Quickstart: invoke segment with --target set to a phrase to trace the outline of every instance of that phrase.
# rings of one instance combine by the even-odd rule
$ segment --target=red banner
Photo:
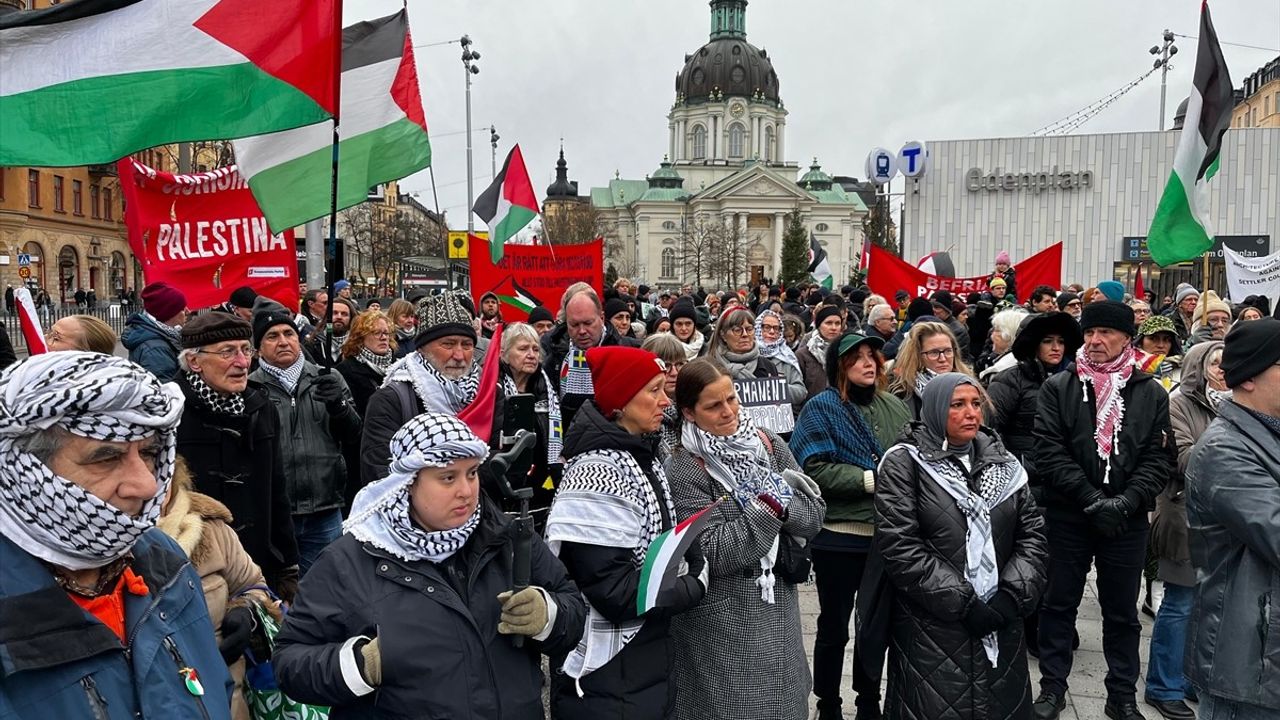
[[[232,291],[244,285],[293,309],[298,306],[297,262],[293,231],[272,234],[251,191],[234,166],[192,175],[179,175],[158,171],[127,158],[117,163],[126,205],[125,217],[130,246],[142,265],[147,283],[163,281],[183,291],[192,310],[227,302]]]
[[[891,299],[899,289],[905,289],[914,297],[929,297],[934,291],[945,290],[960,296],[973,292],[987,292],[989,276],[954,278],[929,274],[909,264],[874,243],[871,248],[871,261],[867,284],[874,293]],[[1016,264],[1016,288],[1019,302],[1025,302],[1038,285],[1047,285],[1056,289],[1061,288],[1062,244],[1058,243]]]
[[[488,242],[471,234],[469,248],[471,289],[478,309],[480,297],[489,292],[495,293],[503,303],[505,320],[524,321],[529,311],[536,305],[545,305],[554,315],[558,312],[563,291],[574,282],[587,282],[601,294],[603,285],[603,242],[600,238],[588,243],[568,245],[505,245],[503,258],[495,265],[491,260]]]

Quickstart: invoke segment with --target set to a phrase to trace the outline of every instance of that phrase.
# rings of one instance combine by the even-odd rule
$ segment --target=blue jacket
[[[179,369],[177,357],[181,348],[178,340],[167,334],[141,313],[135,313],[126,320],[126,327],[121,336],[121,343],[129,352],[129,360],[145,368],[163,382],[175,380]]]
[[[200,720],[229,720],[232,684],[227,668],[218,652],[199,577],[178,545],[156,528],[145,533],[134,547],[131,568],[145,580],[150,591],[144,596],[125,595],[127,649],[114,632],[73,602],[42,563],[0,535],[0,720],[71,718],[122,720],[138,718],[196,718]],[[194,667],[205,689],[200,698],[189,692],[178,669]]]

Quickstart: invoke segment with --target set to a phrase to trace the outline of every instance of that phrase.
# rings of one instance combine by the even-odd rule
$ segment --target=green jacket
[[[822,488],[823,498],[827,505],[826,522],[854,522],[874,524],[875,514],[873,505],[875,486],[874,475],[868,484],[863,468],[841,463],[829,462],[814,457],[804,463],[804,470]],[[883,451],[895,444],[903,428],[911,422],[911,412],[899,398],[881,390],[868,406],[854,405],[871,427]]]

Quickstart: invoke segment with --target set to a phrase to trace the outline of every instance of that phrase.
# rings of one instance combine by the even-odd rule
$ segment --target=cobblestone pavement
[[[1106,664],[1102,649],[1102,623],[1093,576],[1091,573],[1076,621],[1081,643],[1075,654],[1066,708],[1060,717],[1064,720],[1094,720],[1105,718],[1103,710],[1106,698],[1104,683]],[[800,596],[803,629],[806,646],[811,656],[816,628],[818,605],[816,589],[811,583],[803,588]],[[1160,718],[1159,714],[1152,708],[1142,703],[1152,623],[1151,617],[1138,613],[1143,627],[1140,649],[1142,664],[1142,673],[1138,683],[1137,695],[1140,709],[1147,718]],[[848,718],[853,718],[851,682],[852,642],[846,657],[843,685],[844,705]],[[1033,696],[1038,693],[1039,670],[1037,660],[1029,658]],[[1156,600],[1160,595],[1160,582],[1155,583]],[[815,700],[811,697],[811,710],[816,718]]]

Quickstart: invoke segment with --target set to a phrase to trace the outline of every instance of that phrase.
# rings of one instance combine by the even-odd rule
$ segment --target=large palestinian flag
[[[430,165],[431,151],[405,9],[389,16],[356,24],[343,30],[340,117],[339,170],[337,208],[342,209],[364,202],[371,186],[405,177]],[[274,233],[329,214],[332,189],[332,125],[324,123],[234,142],[237,161]]]
[[[175,142],[242,137],[315,123],[331,116],[335,109],[339,27],[335,0],[76,0],[40,10],[0,13],[0,165],[64,166],[109,163],[138,150]]]
[[[1147,245],[1153,260],[1162,266],[1198,258],[1213,245],[1213,234],[1209,219],[1208,181],[1218,172],[1221,140],[1229,126],[1234,105],[1234,91],[1206,1],[1202,4],[1197,54],[1192,88],[1170,178],[1158,205],[1148,235]]]

